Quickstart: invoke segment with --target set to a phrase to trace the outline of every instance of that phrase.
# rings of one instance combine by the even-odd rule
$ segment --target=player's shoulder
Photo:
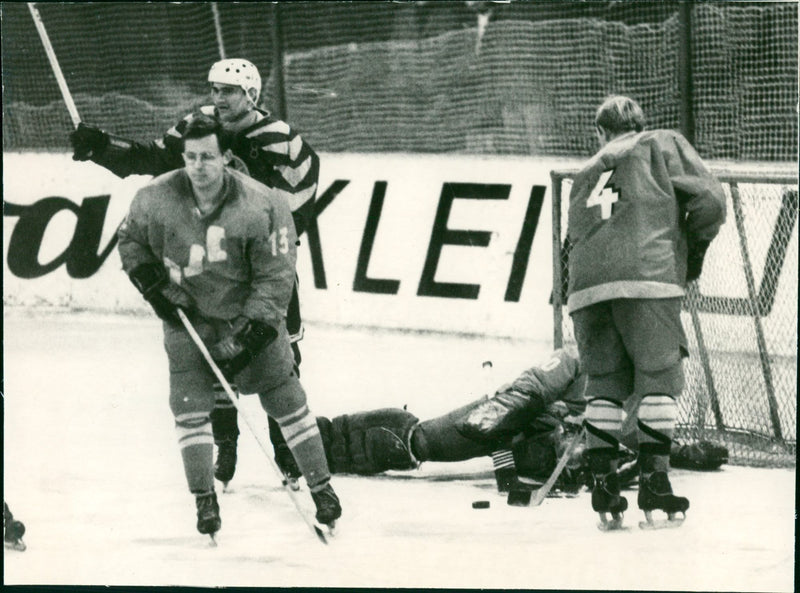
[[[286,122],[273,116],[271,113],[260,110],[262,117],[254,124],[245,130],[245,135],[252,138],[261,136],[274,138],[276,135],[288,137],[296,134],[295,130]]]
[[[241,172],[234,169],[227,169],[226,173],[234,184],[241,200],[257,211],[262,211],[265,204],[269,205],[269,209],[284,208],[288,209],[288,203],[284,197],[271,188],[249,176]]]
[[[664,129],[654,129],[641,132],[637,135],[637,144],[653,144],[662,148],[678,144],[682,145],[688,143],[684,136],[678,130]]]
[[[183,182],[185,178],[185,173],[183,169],[176,169],[161,174],[155,177],[137,191],[137,195],[144,196],[155,196],[162,195],[165,191],[172,192],[177,190]]]

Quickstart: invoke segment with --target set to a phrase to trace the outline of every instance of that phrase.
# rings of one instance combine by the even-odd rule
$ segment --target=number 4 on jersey
[[[586,207],[600,206],[600,213],[603,220],[610,219],[612,212],[612,204],[618,202],[619,194],[613,187],[605,187],[608,181],[614,172],[614,169],[602,172],[598,181],[586,202]]]

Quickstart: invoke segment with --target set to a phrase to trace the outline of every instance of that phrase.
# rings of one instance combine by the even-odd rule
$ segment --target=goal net
[[[790,467],[796,464],[798,244],[798,182],[796,174],[737,169],[712,169],[727,191],[728,218],[708,252],[700,279],[689,285],[683,303],[682,322],[689,341],[690,357],[683,362],[687,382],[680,398],[678,426],[675,440],[682,443],[705,439],[727,446],[731,463],[754,466]],[[552,171],[554,287],[562,287],[567,263],[561,248],[565,237],[569,193],[575,171]],[[566,311],[562,290],[553,290],[555,347],[574,341],[572,323]]]

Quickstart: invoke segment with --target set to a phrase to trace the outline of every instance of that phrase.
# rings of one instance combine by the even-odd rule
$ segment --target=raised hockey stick
[[[81,120],[75,104],[64,77],[40,14],[34,2],[27,3],[35,25],[43,45],[60,90],[73,124],[77,128]]]
[[[240,415],[245,421],[265,455],[267,460],[288,494],[302,518],[321,542],[327,544],[327,539],[323,531],[309,516],[303,507],[296,492],[284,484],[283,474],[272,458],[267,441],[261,432],[257,429],[227,380],[214,361],[202,340],[183,311],[178,308],[178,314],[185,328],[205,359],[214,374]]]
[[[577,448],[583,440],[586,434],[586,430],[584,426],[573,438],[562,455],[552,473],[545,483],[535,492],[531,502],[531,506],[539,506],[547,496],[569,461]]]

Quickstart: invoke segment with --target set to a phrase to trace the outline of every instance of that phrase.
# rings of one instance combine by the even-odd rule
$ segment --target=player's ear
[[[224,162],[226,166],[229,165],[233,157],[233,154],[231,149],[226,149],[223,154],[222,156]]]

